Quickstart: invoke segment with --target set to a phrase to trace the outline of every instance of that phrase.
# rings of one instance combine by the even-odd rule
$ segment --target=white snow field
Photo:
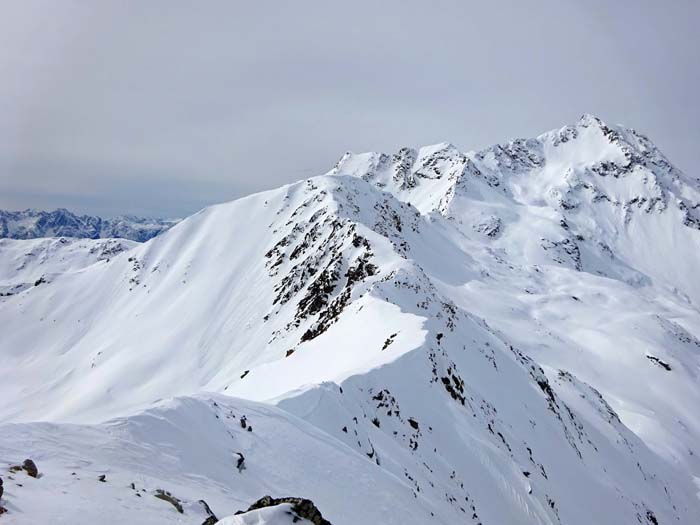
[[[389,154],[346,154],[328,174],[202,210],[152,240],[106,257],[87,256],[89,243],[55,251],[56,240],[14,241],[0,245],[1,285],[18,288],[0,298],[0,476],[4,481],[1,523],[185,523],[268,524],[293,522],[288,504],[234,515],[265,495],[310,498],[331,524],[697,524],[700,518],[700,181],[675,169],[643,134],[587,116],[571,127],[465,154],[447,143]],[[10,469],[28,457],[37,463],[39,478]],[[42,252],[42,264],[20,262],[35,248]]]
[[[77,271],[99,262],[109,262],[110,258],[137,245],[137,242],[123,239],[84,239],[60,237],[58,238],[44,238],[28,240],[0,239],[0,294],[6,296],[18,293],[32,286],[38,286],[55,278],[58,274]]]

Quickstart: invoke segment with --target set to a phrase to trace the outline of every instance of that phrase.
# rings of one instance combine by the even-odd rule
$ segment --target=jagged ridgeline
[[[466,154],[447,144],[383,153],[345,154],[330,173],[203,210],[142,245],[101,247],[110,253],[59,264],[50,253],[82,253],[86,248],[35,247],[46,262],[34,265],[15,244],[12,259],[26,265],[22,273],[5,264],[9,294],[0,298],[0,351],[7,366],[0,367],[0,419],[15,423],[0,426],[0,458],[14,465],[29,456],[37,460],[42,477],[3,476],[7,512],[36,522],[49,515],[80,523],[87,516],[155,523],[214,521],[216,515],[228,524],[306,521],[297,504],[307,500],[331,524],[522,523],[545,524],[694,523],[700,511],[695,479],[699,479],[700,405],[700,282],[696,277],[700,251],[700,181],[676,169],[646,137],[635,131],[585,115],[576,125]]]

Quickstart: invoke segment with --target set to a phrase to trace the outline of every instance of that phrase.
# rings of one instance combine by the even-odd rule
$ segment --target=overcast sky
[[[171,217],[188,215],[202,207],[328,171],[345,151],[394,151],[401,147],[448,141],[467,151],[517,137],[527,137],[573,122],[585,112],[644,131],[682,169],[696,176],[700,162],[700,30],[700,2],[622,1],[409,1],[281,2],[16,0],[3,2],[0,14],[0,208],[10,209],[66,207],[80,212],[113,215],[124,213]]]

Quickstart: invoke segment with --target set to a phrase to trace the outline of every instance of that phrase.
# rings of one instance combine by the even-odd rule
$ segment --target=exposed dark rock
[[[23,463],[22,467],[27,473],[30,477],[37,478],[38,476],[38,470],[36,465],[33,460],[29,459],[25,459]]]
[[[99,476],[98,477],[98,481],[103,482],[103,483],[106,482],[106,476],[107,475],[103,474]]]
[[[238,457],[236,465],[239,472],[239,473],[246,469],[245,462],[245,457],[239,452],[237,452]]]
[[[382,350],[386,350],[394,341],[394,339],[397,335],[397,333],[393,333],[386,339],[383,345]]]
[[[328,520],[324,519],[321,513],[311,500],[294,497],[273,498],[270,496],[264,496],[253,504],[245,511],[237,511],[236,515],[244,514],[259,509],[287,503],[291,504],[293,512],[300,518],[308,520],[315,525],[333,525]]]
[[[0,498],[2,498],[4,490],[3,485],[3,481],[1,477],[0,480]]]
[[[178,512],[182,514],[184,511],[180,500],[172,495],[168,492],[158,488],[155,492],[154,497],[162,500],[168,502],[173,505]]]
[[[348,303],[350,298],[350,288],[345,288],[341,294],[332,301],[332,302],[321,314],[316,325],[308,329],[301,337],[300,342],[305,342],[311,340],[325,332],[337,319],[340,314]]]
[[[646,515],[647,520],[650,524],[654,525],[658,525],[658,521],[654,514],[651,510],[647,510]]]
[[[672,367],[667,363],[657,357],[650,355],[645,356],[652,362],[658,366],[666,370],[667,371],[671,371]]]
[[[441,378],[441,380],[445,389],[451,396],[454,400],[458,401],[463,405],[465,405],[466,400],[464,396],[464,382],[462,378],[456,374],[453,375],[451,367],[447,371],[448,375]]]
[[[502,229],[502,222],[500,218],[491,216],[485,219],[480,223],[475,225],[474,228],[476,231],[485,235],[490,238],[495,238],[501,233]]]
[[[316,280],[311,283],[308,288],[305,296],[298,302],[298,317],[303,318],[319,313],[322,309],[328,305],[330,295],[334,290],[339,277],[338,267],[338,261],[335,261],[320,273]]]
[[[218,519],[209,506],[206,501],[202,499],[198,501],[203,507],[208,516],[204,522],[200,525],[215,525],[218,521]]]
[[[358,258],[354,265],[349,268],[346,273],[347,281],[346,286],[351,287],[356,283],[363,280],[368,277],[378,274],[378,268],[369,262],[372,253],[368,251]]]

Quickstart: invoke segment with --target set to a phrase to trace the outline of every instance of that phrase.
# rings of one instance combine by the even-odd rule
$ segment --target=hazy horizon
[[[518,137],[530,137],[574,122],[584,113],[593,113],[609,123],[619,123],[647,134],[680,169],[692,175],[700,160],[700,111],[695,97],[700,74],[697,58],[700,40],[694,25],[700,14],[700,4],[682,1],[662,5],[652,2],[586,3],[543,1],[530,6],[512,0],[472,6],[458,1],[354,3],[351,9],[320,2],[270,7],[215,2],[197,6],[184,2],[152,2],[141,4],[28,1],[8,3],[0,24],[0,71],[5,80],[0,89],[0,209],[65,208],[81,214],[183,217],[207,205],[327,172],[345,151],[383,151],[448,141],[466,152]]]

